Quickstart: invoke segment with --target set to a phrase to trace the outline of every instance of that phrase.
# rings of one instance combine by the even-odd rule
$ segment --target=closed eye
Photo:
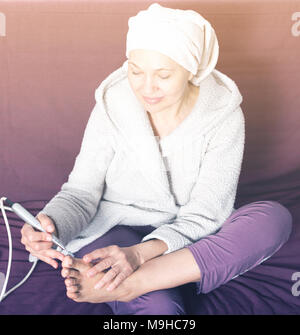
[[[164,80],[165,79],[171,78],[170,77],[170,75],[166,76],[159,76],[159,78]],[[138,75],[143,74],[140,72],[131,71],[132,74],[137,76]]]

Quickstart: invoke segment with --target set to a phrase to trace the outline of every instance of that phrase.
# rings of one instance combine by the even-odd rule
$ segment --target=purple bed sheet
[[[57,193],[71,171],[80,146],[84,129],[90,113],[94,105],[94,92],[102,80],[125,61],[123,45],[129,17],[146,8],[146,1],[98,1],[2,1],[1,8],[7,19],[7,35],[0,40],[0,63],[8,65],[0,67],[0,79],[1,95],[0,158],[1,166],[0,181],[1,195],[21,203],[35,214]],[[262,264],[209,293],[196,295],[195,283],[182,286],[188,314],[210,315],[215,314],[300,314],[300,284],[292,280],[293,274],[300,274],[300,157],[299,152],[300,134],[299,130],[300,118],[299,72],[300,68],[298,22],[291,19],[299,12],[299,1],[294,0],[266,1],[199,1],[182,1],[179,7],[193,9],[204,15],[215,27],[219,37],[221,52],[217,68],[236,82],[244,98],[242,106],[246,121],[246,143],[244,159],[235,209],[250,202],[265,200],[275,200],[288,208],[293,216],[293,230],[289,240],[279,251]],[[63,280],[54,281],[59,272],[40,262],[26,283],[0,303],[0,314],[112,314],[110,308],[105,304],[76,303],[66,298]],[[28,261],[28,253],[20,242],[21,221],[10,215],[12,228],[14,251],[9,288],[24,277],[31,265]],[[8,250],[7,235],[0,215],[0,272],[6,272]],[[169,5],[177,8],[179,2],[168,1]],[[107,27],[113,27],[110,34],[107,39]]]
[[[293,230],[289,241],[273,256],[255,268],[245,273],[207,294],[196,295],[196,288],[194,283],[186,284],[181,287],[185,302],[187,314],[191,315],[266,314],[300,314],[300,276],[298,278],[299,283],[292,280],[292,275],[297,272],[300,274],[300,206],[289,207],[293,217]],[[0,303],[0,314],[7,315],[34,314],[61,315],[113,315],[110,307],[104,303],[99,304],[77,303],[67,298],[63,280],[60,276],[60,269],[55,270],[45,263],[39,261],[37,266],[29,279],[20,287]],[[8,289],[17,283],[25,276],[32,264],[28,262],[28,253],[20,241],[20,232],[23,222],[11,212],[7,212],[10,224],[13,241],[13,261]],[[8,252],[8,243],[3,222],[1,215],[0,238],[0,272],[5,273],[7,264]],[[45,205],[45,201],[28,201],[21,204],[36,215]],[[59,276],[60,280],[55,279]]]

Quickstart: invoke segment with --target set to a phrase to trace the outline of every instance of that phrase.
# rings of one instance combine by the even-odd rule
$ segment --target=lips
[[[153,97],[147,97],[143,96],[144,101],[147,103],[152,105],[155,104],[159,103],[163,98],[164,97],[157,97],[151,98]]]

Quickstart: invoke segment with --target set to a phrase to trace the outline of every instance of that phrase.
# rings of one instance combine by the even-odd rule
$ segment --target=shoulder
[[[235,147],[240,145],[244,146],[245,142],[245,119],[241,107],[239,107],[231,113],[221,122],[219,124],[216,128],[211,140],[211,142],[222,147],[227,146],[231,150]]]
[[[207,106],[210,111],[224,111],[226,114],[226,110],[234,110],[239,107],[243,99],[238,87],[236,83],[229,77],[223,73],[215,69],[214,69],[208,77],[200,83],[200,93],[206,101]]]

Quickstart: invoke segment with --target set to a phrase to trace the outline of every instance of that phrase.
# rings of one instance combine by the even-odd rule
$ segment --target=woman
[[[76,258],[65,257],[57,250],[52,249],[51,236],[45,233],[35,232],[26,223],[22,230],[22,242],[31,254],[57,268],[56,258],[61,259],[68,297],[76,301],[107,302],[115,314],[186,314],[178,286],[190,282],[197,282],[198,293],[208,292],[268,258],[286,242],[291,230],[291,215],[281,204],[270,201],[252,203],[237,210],[233,209],[244,150],[244,116],[240,107],[242,97],[235,83],[225,75],[215,69],[218,57],[218,42],[213,28],[202,16],[193,11],[175,10],[154,4],[130,19],[126,48],[127,61],[104,80],[96,91],[96,103],[86,127],[81,149],[67,183],[63,184],[61,191],[39,213],[38,218],[47,230],[59,236]]]

